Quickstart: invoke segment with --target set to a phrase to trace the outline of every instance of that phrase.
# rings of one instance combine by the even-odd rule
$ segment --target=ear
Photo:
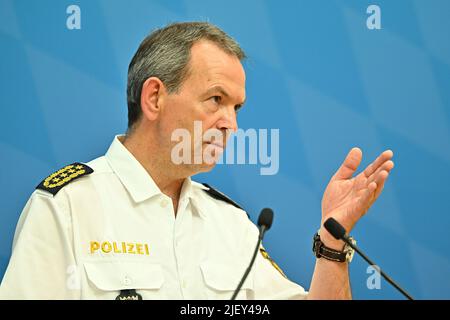
[[[164,85],[160,79],[156,77],[150,77],[144,82],[142,86],[141,97],[141,109],[144,117],[149,120],[152,121],[156,119],[160,113],[162,104],[166,90]]]

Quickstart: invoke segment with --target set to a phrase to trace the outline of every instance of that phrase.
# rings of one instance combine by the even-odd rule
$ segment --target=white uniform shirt
[[[145,299],[230,299],[249,263],[258,237],[258,229],[249,219],[244,211],[224,201],[215,199],[205,192],[208,188],[187,178],[183,185],[176,218],[170,197],[163,194],[143,167],[122,144],[116,136],[106,155],[87,163],[93,172],[67,184],[55,195],[38,188],[29,199],[19,219],[13,243],[12,255],[0,288],[0,299],[115,299],[121,290],[134,289]],[[288,280],[275,268],[271,261],[258,254],[255,264],[237,298],[242,299],[303,299],[308,294],[302,287]]]

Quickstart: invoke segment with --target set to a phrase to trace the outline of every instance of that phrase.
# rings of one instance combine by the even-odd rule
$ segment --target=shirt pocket
[[[164,281],[164,275],[161,265],[152,263],[142,262],[106,261],[85,262],[84,267],[89,283],[87,290],[83,290],[87,299],[114,299],[119,295],[121,290],[128,290],[133,289],[145,299],[163,299],[161,291]]]
[[[221,299],[230,300],[233,294],[241,280],[248,265],[242,265],[231,262],[223,263],[208,261],[205,262],[201,263],[200,267],[204,283],[205,283],[205,293],[208,299]],[[254,299],[254,286],[253,273],[251,270],[246,280],[242,286],[236,298],[241,300]]]

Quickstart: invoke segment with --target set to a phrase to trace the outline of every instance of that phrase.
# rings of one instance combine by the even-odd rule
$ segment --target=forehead
[[[219,84],[225,86],[228,90],[232,90],[236,96],[245,96],[245,72],[241,63],[237,57],[229,54],[224,51],[215,44],[209,41],[202,40],[194,44],[191,49],[190,66],[190,77],[197,85],[201,86],[203,90],[207,90],[211,86]]]

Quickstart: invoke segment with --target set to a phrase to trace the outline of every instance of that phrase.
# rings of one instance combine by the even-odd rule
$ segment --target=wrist
[[[334,239],[331,234],[330,235],[323,226],[313,237],[313,245],[312,250],[314,254],[317,258],[323,258],[330,261],[343,263],[344,262],[350,263],[353,259],[354,251],[353,247],[349,244],[347,244],[343,241]],[[352,237],[348,237],[348,241],[354,245],[357,243]]]

